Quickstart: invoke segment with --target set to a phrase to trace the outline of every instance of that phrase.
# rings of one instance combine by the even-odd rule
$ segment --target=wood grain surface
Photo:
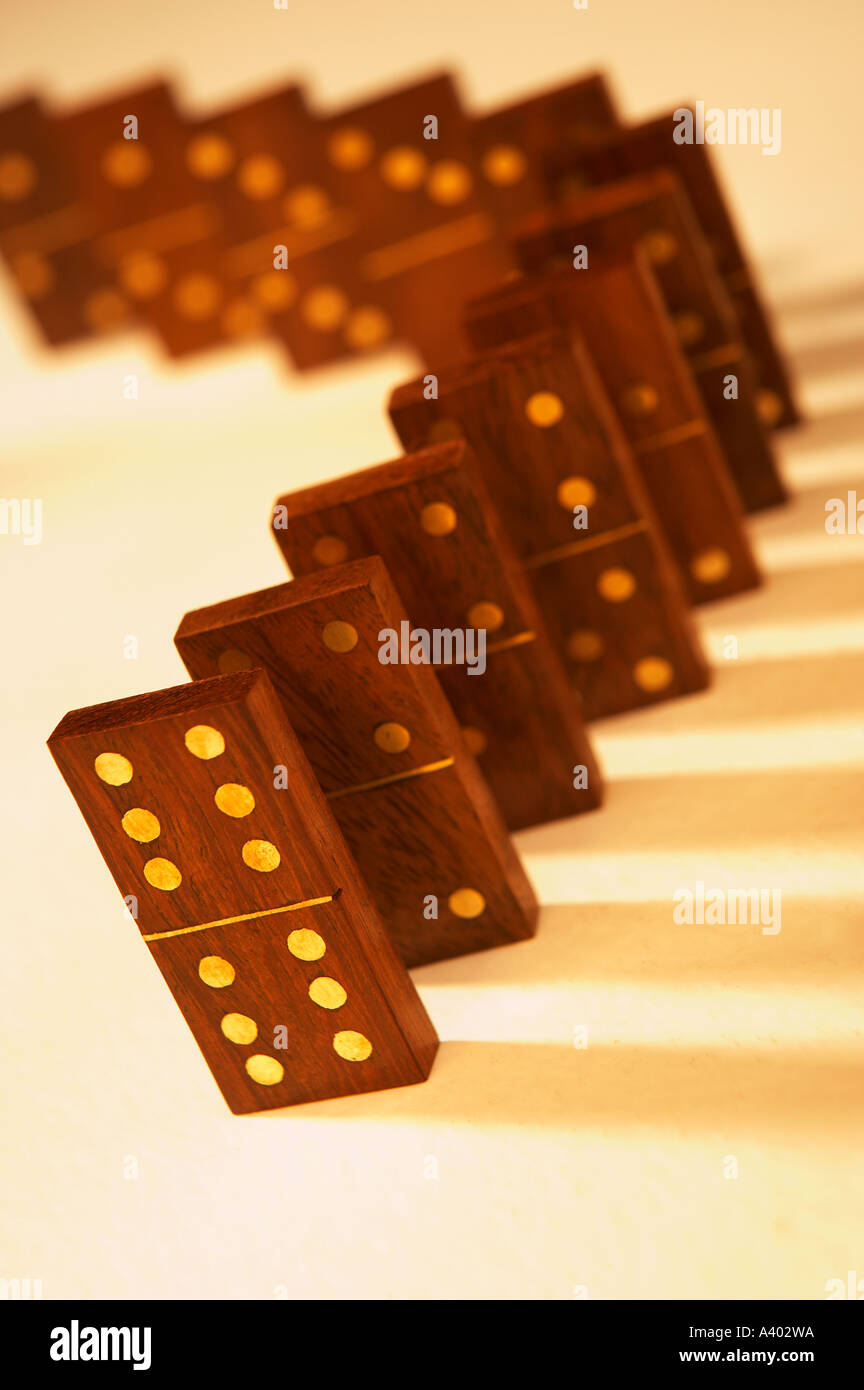
[[[264,666],[363,874],[383,920],[403,960],[410,966],[461,955],[533,935],[538,906],[491,795],[466,746],[431,666],[379,663],[379,632],[407,623],[407,615],[379,558],[365,559],[185,615],[174,640],[192,676],[208,676],[228,666]]]
[[[783,502],[787,495],[779,475],[774,450],[759,413],[759,384],[755,364],[743,343],[737,314],[679,179],[668,170],[661,169],[574,195],[564,210],[537,214],[518,238],[517,255],[524,270],[535,273],[571,264],[574,246],[585,245],[589,255],[643,248],[651,263],[656,279],[745,509],[750,512]],[[725,384],[734,373],[736,395],[731,399]]]
[[[486,630],[486,669],[481,675],[455,663],[439,665],[436,671],[459,721],[477,752],[479,765],[511,830],[596,808],[602,797],[601,780],[579,711],[511,542],[482,482],[476,461],[464,441],[455,441],[280,498],[276,506],[285,508],[286,527],[273,530],[293,573],[326,569],[327,547],[337,543],[349,555],[381,554],[403,595],[412,624],[428,632]]]
[[[580,695],[583,714],[587,720],[704,689],[709,678],[676,567],[670,556],[639,473],[580,335],[556,328],[437,373],[437,398],[429,399],[425,376],[396,388],[390,399],[390,414],[404,447],[414,451],[445,432],[459,432],[469,443],[531,584],[558,655]]]
[[[704,144],[677,144],[673,138],[675,126],[673,111],[599,138],[590,149],[575,151],[566,145],[560,152],[548,151],[547,160],[552,186],[560,197],[567,187],[608,182],[656,168],[671,168],[681,179],[737,311],[743,336],[758,366],[762,417],[770,426],[785,427],[796,424],[801,418],[787,367],[734,218],[708,149]]]
[[[587,271],[561,270],[542,277],[524,277],[472,302],[467,311],[468,330],[477,348],[490,348],[556,325],[579,327],[618,416],[690,598],[697,603],[745,591],[761,582],[737,492],[648,263],[641,251],[594,259]]]
[[[392,946],[333,816],[265,673],[252,670],[70,712],[50,736],[49,747],[142,934],[232,1111],[242,1113],[418,1082],[428,1076],[438,1043],[435,1032]],[[275,768],[284,768],[284,786],[274,787]]]

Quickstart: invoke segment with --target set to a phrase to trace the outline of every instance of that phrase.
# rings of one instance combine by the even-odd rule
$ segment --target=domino
[[[190,175],[219,206],[225,243],[224,274],[241,301],[250,305],[257,332],[276,335],[299,370],[309,370],[388,344],[394,326],[376,300],[368,300],[356,270],[358,211],[340,198],[334,171],[327,162],[324,129],[308,108],[302,89],[293,83],[254,99],[195,118],[184,151]]]
[[[554,326],[578,325],[618,416],[671,551],[682,572],[688,597],[697,603],[750,590],[761,582],[736,489],[662,302],[656,282],[641,250],[591,261],[589,271],[564,270],[545,276],[516,280],[470,303],[466,312],[467,329],[476,349],[491,348]]]
[[[274,534],[293,574],[315,574],[344,559],[380,554],[404,598],[412,624],[423,633],[477,633],[484,653],[485,671],[471,674],[465,665],[439,664],[437,674],[510,830],[515,830],[596,808],[603,796],[600,775],[581,719],[526,579],[465,443],[456,441],[279,498],[274,511]]]
[[[118,291],[112,273],[93,256],[92,243],[97,231],[91,208],[76,195],[51,121],[38,97],[32,95],[0,110],[0,253],[7,264],[17,290],[27,306],[44,342],[55,347],[130,325],[134,320],[133,305]]]
[[[801,422],[793,388],[754,274],[706,145],[675,142],[676,120],[672,111],[598,139],[593,146],[576,152],[570,147],[548,152],[545,158],[551,195],[556,198],[587,185],[604,183],[657,168],[671,168],[681,179],[727,289],[733,299],[745,341],[758,367],[760,416],[767,426],[781,428]]]
[[[92,243],[93,256],[113,275],[115,290],[156,333],[170,356],[180,357],[224,343],[235,335],[231,323],[243,318],[242,307],[225,292],[222,263],[224,251],[219,212],[210,198],[193,184],[184,157],[186,129],[168,85],[158,81],[56,116],[54,129],[80,196],[92,211],[96,229]]]
[[[186,614],[178,629],[175,644],[191,676],[198,678],[252,665],[265,668],[361,871],[381,917],[404,962],[410,967],[530,937],[536,929],[537,904],[493,801],[466,747],[431,667],[417,664],[382,664],[379,655],[381,630],[399,631],[408,619],[380,558],[370,558]]]
[[[436,373],[436,395],[430,399],[427,376],[395,388],[389,403],[390,416],[405,450],[417,450],[442,437],[460,435],[468,442],[530,582],[558,656],[579,693],[583,715],[588,721],[706,688],[709,672],[691,621],[678,572],[668,552],[641,479],[582,339],[576,333],[552,330]]]
[[[438,1044],[435,1031],[392,947],[329,808],[264,672],[252,670],[70,712],[49,737],[50,750],[231,1111],[240,1114],[420,1082],[428,1077]]]
[[[561,147],[580,149],[603,135],[622,129],[609,85],[601,73],[593,73],[540,94],[481,113],[472,113],[470,135],[485,201],[491,207],[498,225],[505,235],[513,234],[525,217],[548,202],[545,156],[551,150],[560,151]]]
[[[723,449],[742,502],[748,512],[772,506],[787,500],[770,441],[758,413],[758,379],[752,359],[741,341],[737,316],[677,177],[662,169],[579,194],[563,211],[537,215],[517,239],[517,255],[523,269],[537,274],[558,264],[570,265],[574,247],[584,244],[590,254],[623,251],[642,245],[651,264],[677,335],[688,360],[708,416]]]
[[[336,179],[340,203],[355,209],[358,217],[358,274],[368,296],[388,316],[395,340],[410,343],[425,361],[448,360],[466,353],[459,311],[469,295],[494,284],[514,267],[513,259],[479,188],[471,145],[469,123],[450,75],[440,74],[322,117],[327,162]]]

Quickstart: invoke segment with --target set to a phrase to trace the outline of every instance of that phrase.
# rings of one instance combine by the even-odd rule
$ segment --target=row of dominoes
[[[394,390],[389,414],[408,454],[376,468],[278,498],[271,527],[295,577],[292,582],[185,615],[175,639],[192,684],[68,714],[50,738],[52,751],[232,1110],[247,1111],[420,1080],[428,1074],[437,1041],[405,968],[525,938],[535,930],[537,905],[507,832],[597,808],[603,791],[584,721],[704,689],[710,677],[688,614],[689,603],[739,593],[759,583],[742,512],[784,497],[758,407],[764,383],[680,181],[664,167],[574,197],[523,222],[515,240],[524,274],[439,306],[434,333],[455,339],[457,322],[474,352]],[[498,164],[499,220],[525,211],[502,172],[520,140],[555,146],[547,167],[561,170],[560,142],[546,139],[559,92],[474,123],[473,139],[495,138]],[[400,111],[405,93],[333,118],[332,131],[364,133],[411,165],[406,129],[369,113]],[[411,270],[392,304],[409,324],[424,303]],[[408,245],[404,227],[380,224],[375,232],[391,246]],[[593,78],[562,91],[604,94]],[[417,99],[414,136],[421,132],[429,102]],[[688,361],[682,339],[703,349]]]
[[[135,321],[150,326],[170,353],[177,356],[267,331],[282,341],[301,370],[400,340],[414,345],[428,364],[451,362],[466,350],[459,316],[463,302],[520,268],[512,238],[538,208],[568,205],[578,238],[617,249],[635,239],[645,243],[685,348],[705,367],[740,361],[735,351],[746,345],[759,413],[770,424],[794,424],[797,408],[757,288],[704,145],[673,143],[671,114],[628,127],[621,121],[604,77],[594,75],[480,115],[467,112],[452,78],[444,73],[337,111],[316,111],[296,84],[206,115],[183,110],[164,81],[136,87],[73,110],[51,111],[34,95],[0,110],[0,248],[47,341],[59,344]],[[525,252],[530,263],[563,249],[554,220]],[[661,168],[671,171],[666,185],[640,182],[641,176]]]

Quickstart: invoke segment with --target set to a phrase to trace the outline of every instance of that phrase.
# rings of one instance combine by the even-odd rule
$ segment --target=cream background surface
[[[825,535],[824,501],[864,485],[864,270],[860,246],[864,191],[855,160],[863,19],[853,0],[710,6],[601,0],[578,12],[562,0],[417,4],[192,4],[11,6],[4,4],[0,97],[35,83],[67,101],[169,69],[191,103],[205,105],[299,72],[322,100],[337,102],[448,62],[460,68],[468,97],[487,104],[598,65],[610,68],[625,111],[635,117],[686,100],[783,108],[783,152],[775,159],[743,147],[715,151],[798,369],[811,423],[781,446],[795,502],[752,525],[771,582],[759,594],[701,611],[700,622],[717,668],[712,692],[595,728],[610,787],[602,814],[525,833],[517,841],[545,908],[535,941],[415,972],[444,1044],[428,1085],[240,1120],[229,1116],[43,745],[66,709],[182,681],[170,637],[184,610],[285,578],[265,523],[275,493],[397,453],[381,409],[389,387],[415,369],[408,355],[298,380],[271,347],[225,352],[173,369],[137,336],[57,354],[40,351],[4,280],[0,288],[0,495],[44,498],[43,544],[0,536],[2,580],[3,1107],[0,1276],[42,1278],[45,1297],[535,1298],[824,1297],[825,1280],[864,1270],[861,1163],[864,768],[864,538]],[[782,932],[672,925],[671,895],[700,879],[710,886],[782,888]],[[139,375],[140,401],[122,399],[126,374]],[[139,659],[123,659],[125,636],[138,636]],[[739,660],[721,655],[728,634],[739,638]],[[738,1180],[723,1178],[728,1155],[738,1158]],[[572,1046],[579,1026],[589,1028],[588,1050]]]

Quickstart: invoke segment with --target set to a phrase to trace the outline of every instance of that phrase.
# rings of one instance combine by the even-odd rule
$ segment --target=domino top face
[[[271,677],[325,794],[336,795],[411,767],[435,764],[454,755],[445,710],[429,669],[412,665],[382,666],[378,659],[378,634],[401,609],[381,561],[369,560],[250,594],[186,614],[174,638],[182,656],[206,642],[206,672],[199,655],[196,676],[233,671],[264,663],[269,649]],[[410,740],[395,761],[386,735],[376,731],[391,725],[410,731]],[[347,710],[345,681],[351,679],[351,697]]]
[[[60,154],[54,128],[38,99],[28,98],[0,111],[0,250],[47,343],[60,344],[132,322],[131,305],[116,291],[110,271],[96,262],[91,245],[97,229],[92,210],[81,200]]]
[[[423,377],[395,388],[389,402],[390,415],[406,450],[420,450],[440,439],[462,437],[475,449],[487,487],[494,495],[519,557],[527,564],[545,552],[574,541],[573,507],[590,498],[592,533],[630,525],[651,509],[582,337],[574,328],[550,330],[481,354],[466,363],[437,372],[438,399],[426,399]],[[566,419],[566,429],[555,428]]]
[[[336,170],[328,163],[323,125],[308,111],[301,88],[292,85],[195,121],[185,150],[192,178],[218,202],[227,246],[223,271],[249,306],[239,321],[258,319],[258,332],[267,327],[285,344],[298,368],[308,368],[381,346],[392,336],[392,326],[383,310],[365,296],[356,271],[358,213],[342,199]],[[288,263],[274,267],[276,250]]]
[[[612,181],[659,167],[670,167],[681,179],[727,290],[733,297],[745,339],[758,366],[761,384],[760,411],[764,424],[779,426],[794,425],[800,418],[785,365],[775,341],[769,318],[758,294],[745,251],[706,146],[698,143],[677,144],[673,137],[675,118],[672,112],[598,139],[591,147],[577,153],[566,147],[546,156],[550,196],[559,200],[569,188]]]
[[[577,172],[593,182],[607,182],[661,167],[672,168],[683,181],[722,274],[740,271],[745,265],[744,253],[707,149],[704,145],[676,143],[673,139],[675,121],[672,111],[600,137],[581,154],[576,166]],[[566,179],[568,166],[573,167],[565,148],[551,154],[548,168],[554,182],[557,169]]]
[[[28,97],[0,110],[0,235],[8,229],[55,212],[73,202],[74,192],[58,153],[42,103],[36,97]]]
[[[227,916],[330,895],[338,888],[326,858],[304,843],[311,779],[293,734],[281,729],[281,750],[264,741],[270,730],[263,716],[256,731],[253,714],[266,686],[251,672],[205,686],[186,686],[67,714],[48,742],[79,802],[112,831],[99,845],[117,883],[139,897],[138,928],[145,937]],[[281,858],[264,872],[252,869],[242,847],[255,831],[255,843],[281,845]],[[279,762],[289,767],[298,790],[281,797],[273,786],[273,766]],[[251,809],[240,816],[219,806],[232,800]],[[300,854],[284,852],[286,844],[303,845]],[[188,802],[177,794],[180,783],[189,795]],[[220,786],[232,789],[219,796]]]
[[[646,259],[638,249],[593,258],[588,271],[562,270],[518,280],[472,302],[467,311],[469,332],[478,348],[486,348],[559,324],[577,324],[598,367],[629,442],[637,453],[650,449],[673,430],[686,429],[693,435],[709,429],[697,390],[669,323],[666,311]]]
[[[248,309],[233,302],[223,281],[221,217],[207,190],[193,179],[185,157],[189,131],[166,84],[158,81],[54,118],[56,135],[79,191],[93,214],[96,232],[91,248],[96,259],[111,272],[117,294],[134,307],[136,315],[153,326],[171,355],[182,356],[244,334],[240,331],[249,319]]]
[[[675,569],[662,541],[651,504],[581,338],[574,331],[551,330],[475,359],[470,365],[438,375],[438,400],[426,400],[422,379],[399,388],[391,396],[390,415],[407,448],[443,428],[460,429],[471,444],[524,563],[555,646],[581,696],[584,716],[591,719],[704,688],[708,675],[690,623]]]
[[[661,169],[578,194],[566,206],[548,214],[539,214],[517,238],[517,256],[525,271],[536,273],[570,264],[573,244],[585,243],[589,252],[614,253],[641,246],[663,291],[681,346],[695,355],[725,351],[728,362],[740,360],[740,328],[731,302],[723,290],[707,246],[679,179],[670,171]]]
[[[238,1113],[421,1080],[434,1056],[435,1034],[388,942],[349,852],[263,671],[252,671],[73,712],[54,731],[48,745],[122,893],[137,901],[137,923],[232,1109]],[[281,1026],[288,1029],[288,1051],[281,1054],[270,1040]],[[274,768],[284,770],[283,790],[274,786]]]
[[[206,677],[221,669],[263,665],[328,798],[388,930],[406,964],[417,965],[531,936],[537,916],[534,898],[491,797],[464,745],[453,715],[429,666],[379,661],[379,647],[385,631],[400,634],[409,623],[380,559],[372,557],[186,615],[174,642],[193,677]],[[425,910],[431,893],[439,904],[434,916]]]
[[[111,232],[145,222],[203,200],[193,187],[184,155],[184,126],[167,83],[155,82],[55,117],[59,140],[78,189],[93,208],[101,230]]]
[[[190,120],[182,154],[190,177],[203,196],[218,198],[227,240],[233,244],[262,230],[275,229],[292,222],[305,212],[307,225],[326,216],[330,201],[325,190],[309,187],[317,162],[314,129],[300,86],[288,85],[261,97]],[[295,197],[298,185],[307,189],[306,201]]]
[[[451,76],[442,73],[322,118],[326,157],[346,203],[358,209],[363,220],[363,236],[369,247],[379,247],[383,238],[392,241],[435,226],[480,207],[472,168],[468,123]]]
[[[660,169],[580,194],[557,213],[536,216],[518,239],[518,259],[529,270],[538,271],[568,262],[574,246],[586,245],[589,255],[641,247],[650,262],[680,344],[687,356],[746,508],[752,509],[784,501],[785,492],[760,415],[760,398],[753,362],[743,343],[738,315],[722,282],[679,179],[669,171]],[[728,372],[734,374],[738,395],[730,402],[726,390]]]
[[[384,316],[392,337],[412,344],[424,360],[464,356],[465,346],[461,336],[460,308],[473,289],[496,283],[514,264],[478,183],[470,141],[470,128],[451,77],[439,75],[329,116],[323,119],[326,155],[337,181],[339,201],[357,211],[359,255],[356,269],[366,310],[360,320],[362,338],[371,330],[383,337],[383,321],[368,311],[372,305]]]
[[[403,592],[412,622],[427,633],[461,633],[465,641],[483,631],[488,668],[471,675],[462,665],[444,657],[437,674],[462,726],[469,730],[480,764],[510,829],[571,815],[599,804],[601,780],[574,701],[510,541],[482,483],[472,454],[462,439],[281,498],[276,506],[285,508],[285,526],[275,534],[293,572],[309,572],[350,555],[381,553]],[[571,772],[577,764],[588,770],[587,782],[575,788]]]
[[[633,452],[671,550],[683,572],[689,595],[696,602],[749,589],[759,583],[759,573],[745,529],[739,499],[693,378],[672,329],[657,286],[641,250],[594,260],[588,272],[562,271],[513,283],[472,303],[468,309],[468,333],[479,348],[521,338],[552,325],[579,324]]]
[[[293,571],[304,572],[328,563],[331,553],[350,558],[377,553],[388,556],[388,569],[402,578],[412,621],[426,628],[484,626],[471,620],[487,609],[498,610],[489,626],[489,642],[510,641],[534,625],[535,614],[500,523],[481,492],[477,473],[465,465],[468,449],[459,439],[339,479],[280,497],[277,507],[285,506],[288,525],[274,533]],[[417,564],[417,547],[427,545],[435,562],[433,583]],[[449,535],[458,541],[455,545],[433,544]]]
[[[472,142],[487,198],[502,226],[510,230],[528,213],[545,204],[548,198],[544,155],[552,147],[580,148],[602,134],[618,130],[620,125],[612,96],[604,76],[596,73],[525,100],[496,108],[473,118],[471,124]]]

